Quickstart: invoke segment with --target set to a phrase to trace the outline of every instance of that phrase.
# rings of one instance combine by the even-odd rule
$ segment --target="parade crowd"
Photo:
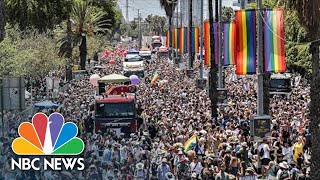
[[[43,179],[53,180],[65,179],[112,180],[171,180],[175,179],[182,180],[194,179],[211,180],[226,180],[231,179],[248,180],[261,178],[271,180],[308,179],[308,167],[312,142],[309,130],[309,113],[308,106],[310,99],[309,93],[310,87],[305,78],[293,83],[292,94],[288,97],[274,95],[270,100],[271,132],[265,136],[260,143],[253,141],[250,135],[250,129],[249,118],[256,113],[257,105],[256,88],[257,76],[237,76],[234,72],[234,67],[225,68],[225,86],[228,92],[228,97],[225,103],[219,106],[217,119],[211,119],[210,101],[207,89],[198,89],[195,82],[200,68],[195,67],[195,78],[188,78],[185,71],[164,58],[153,57],[151,61],[146,64],[146,79],[138,84],[137,96],[141,111],[140,117],[143,121],[137,133],[130,134],[130,138],[124,138],[122,133],[117,137],[114,131],[102,132],[95,132],[93,123],[94,113],[94,99],[95,89],[89,82],[89,75],[96,74],[103,76],[115,73],[121,74],[122,68],[122,59],[118,59],[115,64],[109,64],[105,61],[99,62],[104,68],[100,69],[90,69],[88,75],[83,79],[70,81],[68,91],[60,93],[56,101],[62,104],[62,113],[67,121],[71,121],[77,124],[79,129],[79,136],[85,141],[85,149],[81,156],[85,158],[86,170],[81,172],[75,171],[35,171],[23,172],[11,170],[10,158],[14,156],[11,149],[11,141],[18,136],[17,129],[20,122],[15,123],[15,126],[6,137],[2,137],[0,141],[0,179],[10,180],[15,179],[28,179],[32,180]],[[183,144],[192,136],[197,137],[196,145],[186,151]],[[150,84],[153,74],[157,71],[160,77],[156,84]],[[46,113],[51,113],[47,109]]]

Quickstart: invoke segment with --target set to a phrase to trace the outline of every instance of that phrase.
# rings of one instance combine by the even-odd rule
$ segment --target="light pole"
[[[169,48],[171,51],[171,57],[173,62],[174,60],[173,45],[173,37],[174,21],[174,9],[175,5],[173,4],[177,3],[177,0],[167,0],[167,3],[171,4],[172,12],[170,21],[171,21],[170,31],[171,33],[171,39],[170,39],[172,43],[171,44],[171,48],[170,45],[170,41],[169,44]]]
[[[222,53],[222,17],[222,0],[219,0],[218,11],[218,43],[218,52],[215,53],[218,53],[218,70],[219,74],[218,79],[218,88],[223,88],[223,70]]]
[[[261,13],[262,15],[262,10],[261,10],[263,6],[262,4],[262,0],[258,0],[257,2],[258,18],[258,26],[257,33],[258,31],[257,45],[258,49],[257,58],[257,62],[258,70],[257,68],[258,73],[258,77],[257,100],[258,101],[257,108],[257,114],[259,115],[263,115],[263,73],[263,31],[262,20]]]
[[[201,8],[200,19],[201,23],[200,21],[200,76],[197,80],[197,87],[201,88],[201,89],[205,87],[206,87],[206,79],[204,79],[203,74],[203,65],[204,67],[203,62],[203,37],[204,39],[203,34],[203,24],[204,26],[203,21],[203,0],[201,0],[200,3]]]
[[[2,137],[4,137],[4,130],[5,132],[4,123],[4,102],[3,97],[4,99],[3,91],[3,87],[4,79],[2,75],[1,79],[0,84],[1,95],[0,93],[1,99],[1,103],[0,101],[1,105],[1,115],[2,131]]]
[[[189,60],[189,71],[192,72],[193,62],[192,56],[193,56],[191,43],[192,31],[192,22],[193,18],[192,15],[192,0],[189,0],[189,34],[188,32],[189,40],[189,48],[188,52]]]
[[[200,24],[201,22],[200,29],[200,79],[203,79],[203,0],[200,0],[200,5],[201,7],[200,12],[201,10],[200,15]]]
[[[139,32],[139,36],[138,34],[139,40],[138,38],[139,41],[138,49],[139,48],[138,50],[142,49],[141,48],[141,29],[140,16],[140,9],[138,9],[138,24],[139,30],[138,28]]]

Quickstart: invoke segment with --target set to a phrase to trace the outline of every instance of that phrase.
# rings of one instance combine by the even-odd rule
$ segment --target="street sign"
[[[187,69],[186,71],[187,77],[192,78],[194,77],[194,73],[192,69]]]
[[[22,111],[25,107],[25,82],[23,78],[19,77],[7,77],[0,80],[1,87],[0,90],[0,107],[4,110],[18,110]]]
[[[271,123],[270,124],[271,118],[271,117],[267,115],[260,116],[254,115],[250,117],[250,132],[251,138],[252,136],[255,141],[258,140],[260,140],[265,137],[270,133]]]
[[[201,89],[205,88],[207,84],[207,80],[203,78],[198,78],[196,81],[196,87]]]
[[[226,101],[227,98],[227,89],[225,88],[217,88],[218,94],[218,101],[219,103],[223,103],[225,99]]]

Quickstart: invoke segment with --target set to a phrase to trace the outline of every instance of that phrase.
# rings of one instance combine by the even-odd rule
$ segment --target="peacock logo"
[[[84,143],[81,139],[76,137],[78,133],[78,128],[74,123],[70,122],[64,123],[64,117],[59,113],[54,113],[49,116],[49,118],[43,113],[36,113],[32,119],[32,123],[28,122],[24,122],[19,126],[18,131],[20,137],[16,138],[12,143],[12,151],[18,155],[79,155],[84,149]]]

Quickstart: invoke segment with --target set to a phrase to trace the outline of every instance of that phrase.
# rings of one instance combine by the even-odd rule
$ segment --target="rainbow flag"
[[[184,151],[187,152],[193,147],[195,147],[197,143],[197,136],[195,135],[191,136],[184,144]]]
[[[166,31],[166,47],[172,47],[172,40],[173,42],[172,37],[172,32],[170,29]]]
[[[188,52],[188,28],[186,27],[181,27],[179,31],[179,50],[180,54],[184,54]]]
[[[190,44],[192,48],[192,53],[199,53],[199,27],[194,27],[192,28],[191,37],[191,44]]]
[[[237,40],[236,57],[237,61],[236,62],[236,74],[241,75],[251,74],[255,74],[256,72],[256,17],[255,10],[238,10],[235,12],[236,26]]]
[[[204,22],[204,27],[203,25],[204,31],[204,52],[205,50],[204,55],[204,65],[208,66],[210,65],[211,57],[210,40],[210,23],[208,22]]]
[[[233,65],[235,64],[236,56],[236,27],[235,23],[231,22],[233,23],[224,23],[224,27],[223,32],[224,32],[223,37],[224,41],[223,45],[224,53],[224,65]]]
[[[265,51],[264,55],[265,59],[265,71],[267,72],[284,73],[286,70],[285,54],[284,35],[284,22],[283,9],[269,9],[265,10],[265,15],[264,38],[264,45]]]
[[[151,85],[152,85],[159,79],[159,75],[157,70],[154,74],[154,75],[151,81]]]
[[[174,28],[173,31],[173,48],[176,48],[174,49],[178,48],[178,29],[180,28]]]

